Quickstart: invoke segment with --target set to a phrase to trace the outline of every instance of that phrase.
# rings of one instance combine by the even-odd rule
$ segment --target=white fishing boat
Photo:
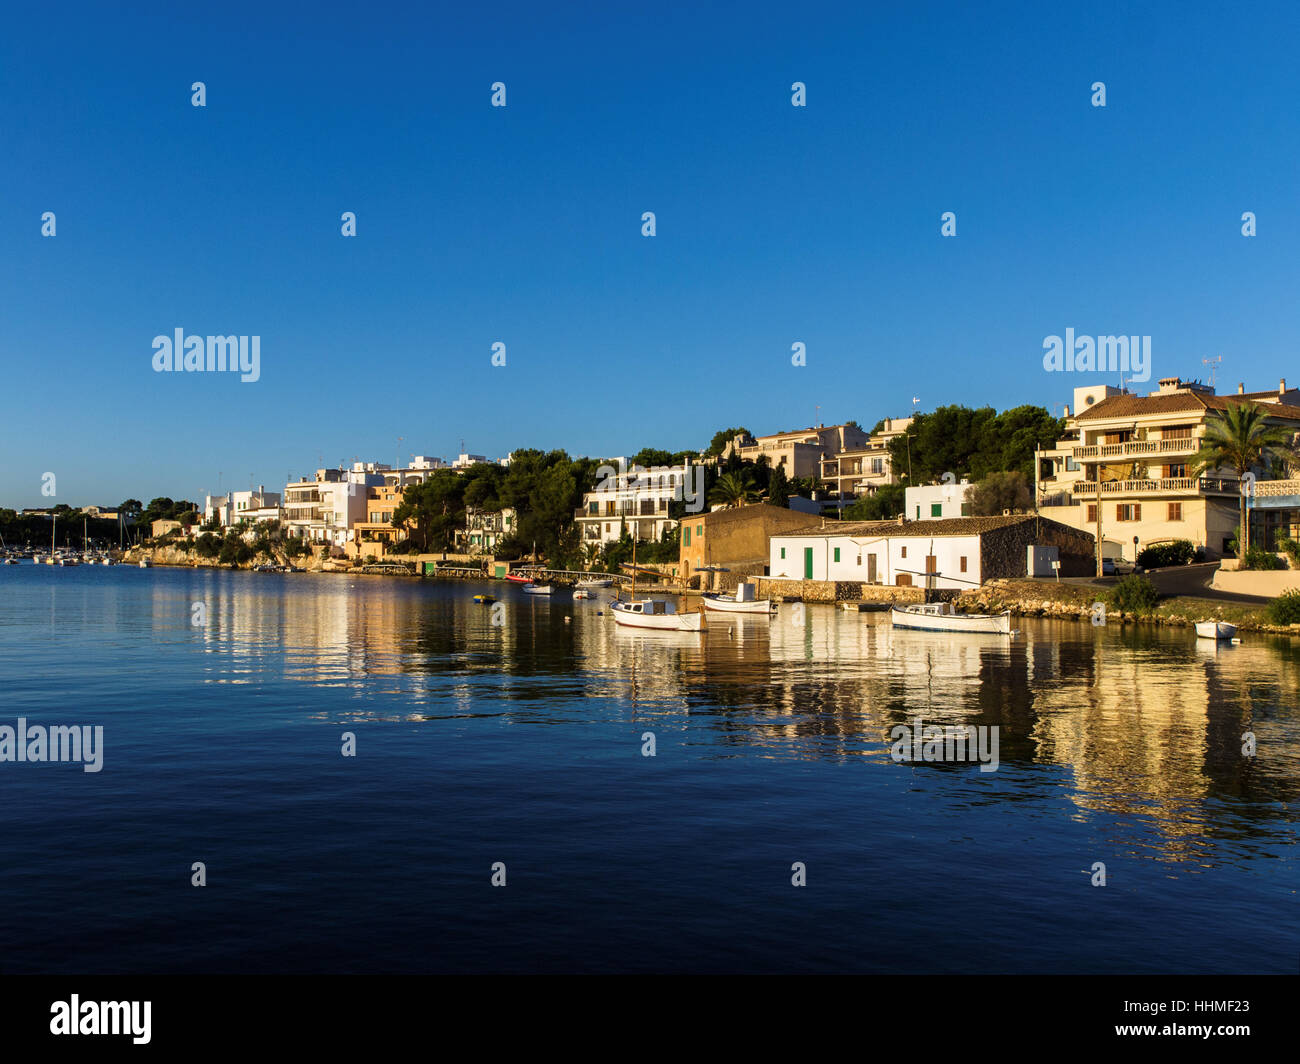
[[[138,562],[138,567],[143,569],[152,568],[152,563],[148,558],[143,558]]]
[[[670,601],[636,598],[636,542],[633,538],[632,585],[629,600],[615,600],[610,606],[616,624],[632,628],[682,632],[702,632],[704,628],[704,610],[689,614],[677,614],[675,603]]]
[[[521,586],[525,594],[541,595],[550,595],[553,589],[551,585],[544,585],[529,584]]]
[[[1237,626],[1227,622],[1205,621],[1207,622],[1196,622],[1195,627],[1196,635],[1200,638],[1218,640],[1232,640],[1236,635],[1238,630]]]
[[[612,579],[592,578],[586,578],[576,581],[575,588],[588,590],[608,588],[612,586]]]
[[[674,603],[669,601],[645,599],[634,599],[626,601],[617,601],[612,604],[612,613],[617,624],[629,627],[670,631],[703,631],[703,613],[677,614]]]
[[[572,598],[575,600],[585,600],[594,598],[590,590],[579,588],[573,592]]]
[[[754,586],[746,582],[738,585],[734,595],[705,594],[703,600],[706,609],[720,612],[754,614],[767,616],[775,611],[775,605],[769,600],[755,600],[754,595]]]
[[[939,602],[891,607],[890,615],[893,626],[899,628],[935,631],[1014,635],[1011,625],[1010,610],[1000,614],[963,614],[954,612],[950,603]]]

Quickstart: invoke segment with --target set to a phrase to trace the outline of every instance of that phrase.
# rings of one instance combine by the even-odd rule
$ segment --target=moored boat
[[[534,582],[530,577],[526,577],[515,573],[508,573],[505,578],[508,582],[519,584],[530,584]]]
[[[603,578],[585,578],[577,581],[574,587],[584,590],[608,588],[612,586],[612,579]]]
[[[756,614],[766,616],[774,612],[776,607],[770,600],[756,600],[752,598],[753,588],[751,584],[740,584],[735,595],[705,594],[703,600],[705,608],[718,612]]]
[[[472,601],[477,604],[490,604],[495,602],[496,600],[493,596],[486,594],[477,594],[472,597]]]
[[[634,599],[627,601],[617,601],[612,604],[613,615],[617,624],[630,627],[670,631],[703,631],[703,613],[678,614],[672,602],[647,599]]]
[[[890,615],[893,627],[931,631],[960,632],[984,634],[1014,635],[1011,625],[1010,610],[1000,614],[961,614],[953,611],[950,603],[939,602],[891,607]]]
[[[1207,622],[1196,622],[1195,627],[1196,634],[1199,638],[1219,640],[1232,640],[1236,635],[1238,630],[1237,626],[1227,622],[1205,621]]]
[[[153,563],[147,558],[141,558],[137,566],[142,569],[151,568]]]
[[[529,583],[524,585],[522,589],[526,594],[545,595],[550,595],[553,589],[551,585],[538,585]]]
[[[589,590],[579,588],[573,592],[572,599],[579,600],[591,599],[594,597]]]

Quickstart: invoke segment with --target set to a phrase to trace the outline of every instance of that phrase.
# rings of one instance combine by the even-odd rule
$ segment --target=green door
[[[506,572],[506,566],[499,564],[495,566],[495,575],[497,579],[504,579]]]
[[[807,547],[804,550],[804,578],[809,580],[813,579],[813,548]]]

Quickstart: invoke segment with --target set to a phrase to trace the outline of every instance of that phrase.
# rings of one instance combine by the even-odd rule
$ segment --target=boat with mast
[[[632,584],[629,600],[624,601],[617,597],[610,608],[616,623],[626,627],[666,631],[700,632],[704,630],[704,611],[702,606],[698,613],[678,614],[674,602],[646,598],[636,599],[636,538],[633,542],[633,558],[631,566]]]

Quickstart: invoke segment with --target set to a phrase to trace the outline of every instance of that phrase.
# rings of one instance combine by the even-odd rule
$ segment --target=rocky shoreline
[[[1091,623],[1095,602],[1106,604],[1108,589],[1068,584],[1046,584],[1040,581],[996,579],[979,588],[961,592],[954,601],[954,610],[975,613],[998,613],[1009,609],[1014,615],[1078,621]],[[1249,606],[1184,596],[1171,596],[1161,601],[1151,612],[1138,614],[1105,608],[1107,623],[1145,624],[1187,628],[1203,620],[1224,620],[1237,625],[1240,630],[1286,635],[1300,635],[1300,625],[1279,626],[1268,622],[1262,609]]]

